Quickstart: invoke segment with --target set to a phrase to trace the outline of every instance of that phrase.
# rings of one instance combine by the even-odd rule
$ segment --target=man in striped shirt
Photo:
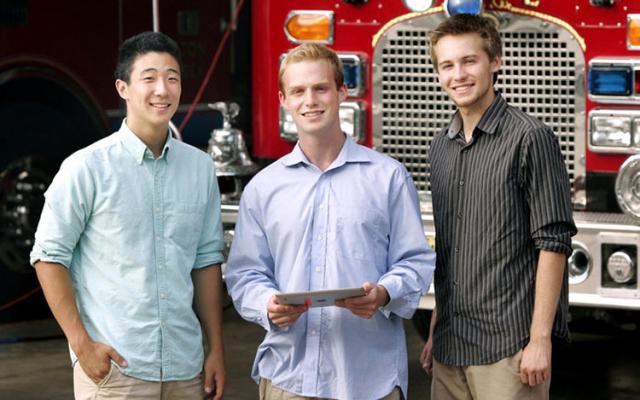
[[[568,339],[567,316],[568,308],[566,258],[571,252],[571,237],[577,232],[572,217],[569,180],[557,140],[551,129],[536,119],[510,106],[494,87],[501,64],[502,45],[499,33],[491,20],[480,16],[461,14],[444,21],[431,34],[431,56],[442,86],[458,109],[447,128],[433,140],[430,157],[437,258],[435,275],[436,307],[433,312],[429,339],[421,356],[423,367],[432,375],[432,399],[548,399],[551,365],[552,336]]]

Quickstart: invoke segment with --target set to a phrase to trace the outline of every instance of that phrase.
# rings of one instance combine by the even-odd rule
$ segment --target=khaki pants
[[[122,374],[118,368],[112,365],[111,369],[105,378],[97,384],[90,379],[81,368],[80,363],[76,362],[74,368],[74,394],[76,400],[123,400],[127,399],[146,400],[181,400],[202,399],[204,394],[202,378],[199,376],[191,380],[179,381],[167,381],[161,382],[141,380]]]
[[[520,382],[520,362],[522,358],[522,350],[513,356],[501,360],[493,364],[453,367],[441,364],[434,359],[431,392],[431,400],[545,400],[549,399],[550,378],[538,386],[530,387]]]
[[[259,390],[260,400],[320,400],[322,399],[299,396],[293,393],[282,390],[272,385],[271,381],[267,379],[261,378],[259,386]],[[401,390],[397,386],[391,393],[379,400],[402,400]]]

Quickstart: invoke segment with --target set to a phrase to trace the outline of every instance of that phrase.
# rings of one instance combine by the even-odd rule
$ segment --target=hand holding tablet
[[[335,301],[351,297],[357,297],[366,295],[365,290],[361,287],[357,287],[355,288],[349,288],[313,291],[280,293],[275,295],[278,303],[286,305],[306,305],[309,307],[322,307],[335,305]]]

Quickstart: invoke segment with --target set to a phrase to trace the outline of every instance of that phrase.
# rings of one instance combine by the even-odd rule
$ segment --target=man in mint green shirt
[[[132,398],[141,399],[222,397],[225,381],[221,320],[221,270],[223,242],[220,213],[220,199],[213,162],[205,152],[173,139],[169,133],[168,125],[178,106],[181,92],[181,55],[175,42],[163,34],[148,32],[129,38],[120,48],[115,84],[118,94],[126,103],[127,115],[119,131],[75,153],[65,160],[48,190],[31,258],[49,305],[68,339],[74,368],[74,391],[77,398]],[[203,349],[202,330],[206,339],[206,355]]]

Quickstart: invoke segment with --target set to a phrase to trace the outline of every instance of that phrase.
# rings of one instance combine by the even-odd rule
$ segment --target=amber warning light
[[[316,43],[329,44],[333,44],[333,12],[329,11],[294,10],[289,13],[286,19],[285,28],[285,32],[289,40],[294,43],[312,42]]]

